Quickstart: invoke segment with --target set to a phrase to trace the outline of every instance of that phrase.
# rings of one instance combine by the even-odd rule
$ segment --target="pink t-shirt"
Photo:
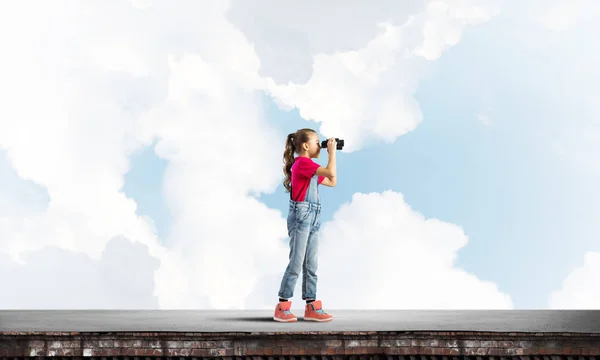
[[[292,173],[291,179],[292,193],[292,199],[296,201],[304,201],[308,187],[309,187],[311,179],[320,165],[316,163],[311,159],[303,156],[297,156],[291,169]],[[318,176],[318,184],[321,184],[324,179],[324,176]]]

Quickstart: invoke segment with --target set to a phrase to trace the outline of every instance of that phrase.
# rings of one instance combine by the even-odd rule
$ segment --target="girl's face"
[[[321,150],[319,139],[317,134],[313,133],[309,136],[309,140],[306,144],[308,148],[307,153],[310,159],[311,158],[318,158],[320,154],[320,150]]]

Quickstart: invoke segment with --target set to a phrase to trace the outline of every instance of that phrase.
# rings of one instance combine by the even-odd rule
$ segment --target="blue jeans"
[[[318,256],[321,205],[319,200],[317,177],[316,174],[311,180],[306,196],[305,201],[299,202],[290,200],[289,211],[287,221],[290,248],[288,265],[283,276],[278,296],[283,299],[292,299],[295,286],[301,270],[303,275],[302,282],[302,299],[316,299]]]

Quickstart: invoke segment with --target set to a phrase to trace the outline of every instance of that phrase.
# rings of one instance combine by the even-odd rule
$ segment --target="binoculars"
[[[336,142],[336,150],[342,150],[342,149],[344,145],[344,141],[343,139],[335,138]],[[321,143],[321,148],[327,148],[327,144],[328,140],[323,140]]]

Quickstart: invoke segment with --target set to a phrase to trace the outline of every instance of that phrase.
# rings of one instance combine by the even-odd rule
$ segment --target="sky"
[[[499,0],[430,0],[409,2],[311,1],[188,1],[117,0],[80,2],[64,0],[3,3],[0,7],[0,40],[6,55],[0,58],[0,272],[12,291],[0,299],[1,309],[273,309],[289,252],[286,224],[288,196],[283,187],[282,158],[286,134],[308,126],[322,137],[344,138],[346,147],[337,156],[338,185],[321,188],[323,206],[317,294],[326,309],[596,309],[600,298],[600,181],[600,132],[599,79],[600,46],[590,34],[598,33],[600,5],[591,0],[565,0],[512,2]],[[292,308],[302,309],[300,280],[296,287]],[[316,162],[327,165],[326,151]]]

